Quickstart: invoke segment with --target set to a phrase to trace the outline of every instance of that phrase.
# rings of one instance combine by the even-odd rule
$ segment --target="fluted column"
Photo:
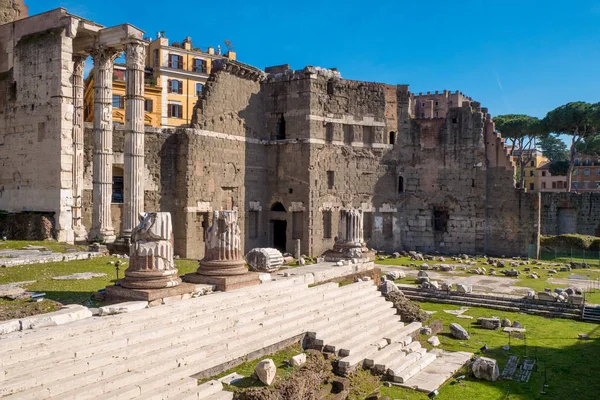
[[[73,206],[72,214],[73,222],[73,228],[76,241],[85,241],[87,238],[87,233],[83,225],[82,216],[82,207],[83,203],[82,198],[84,159],[84,152],[83,150],[84,140],[84,71],[86,56],[74,56],[73,60],[74,64],[73,73],[73,104],[74,108],[73,119]]]
[[[144,211],[144,183],[143,179],[144,161],[144,73],[147,42],[135,40],[127,43],[125,48],[126,54],[126,130],[124,160],[124,199],[123,230],[121,236],[130,239],[132,230],[136,225],[137,216]]]
[[[214,276],[227,276],[242,275],[246,273],[247,269],[241,251],[241,234],[240,229],[237,223],[238,211],[226,210],[228,211],[215,211],[213,214],[213,222],[211,227],[207,231],[205,241],[205,257],[200,261],[197,273],[201,275]]]
[[[107,242],[114,242],[115,236],[111,214],[112,186],[112,170],[113,158],[112,145],[113,141],[112,102],[112,85],[114,61],[120,52],[116,49],[100,46],[90,52],[94,62],[95,83],[94,90],[94,145],[93,168],[93,194],[92,227],[89,237],[91,239],[99,238]]]

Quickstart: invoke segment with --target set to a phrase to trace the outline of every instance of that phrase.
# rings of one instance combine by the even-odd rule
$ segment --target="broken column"
[[[78,242],[87,240],[87,233],[83,224],[82,213],[83,201],[82,197],[83,187],[84,153],[83,149],[84,141],[84,71],[86,56],[73,56],[74,65],[73,72],[73,105],[74,109],[73,116],[73,209],[72,214],[75,239]]]
[[[337,261],[345,259],[363,259],[368,251],[363,239],[363,211],[359,209],[349,209],[347,210],[341,210],[338,227],[338,234],[333,250],[329,250],[324,254],[326,261]]]
[[[93,191],[92,228],[88,239],[101,239],[105,242],[114,242],[115,234],[112,224],[111,213],[112,187],[112,165],[113,161],[112,142],[113,125],[112,118],[112,87],[114,60],[121,53],[113,48],[99,46],[91,51],[91,55],[94,62],[95,83],[94,90],[94,145],[93,168]]]
[[[125,48],[126,52],[126,130],[124,160],[124,198],[123,229],[121,236],[128,242],[136,223],[136,218],[144,210],[144,181],[143,177],[144,165],[144,73],[147,42],[135,40],[127,43]]]
[[[194,285],[183,284],[181,280],[177,275],[178,271],[174,263],[172,222],[170,213],[164,212],[152,212],[139,215],[140,224],[132,230],[129,262],[129,266],[124,273],[125,277],[114,286],[106,287],[106,296],[109,301],[138,300],[152,301],[175,297],[193,293],[195,289]]]
[[[238,214],[237,210],[227,210],[225,211],[214,211],[213,215],[212,226],[207,230],[205,240],[205,256],[199,263],[199,267],[195,273],[183,276],[186,282],[217,285],[217,290],[230,290],[260,283],[257,273],[248,272],[245,262],[242,256],[241,239],[241,232],[237,222]]]

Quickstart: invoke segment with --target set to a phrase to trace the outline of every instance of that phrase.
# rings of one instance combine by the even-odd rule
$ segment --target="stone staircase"
[[[582,316],[582,320],[587,322],[591,322],[600,323],[600,306],[585,306],[583,307]]]
[[[409,338],[421,324],[402,325],[391,304],[380,295],[372,281],[361,282],[341,287],[332,282],[309,288],[307,275],[223,293],[219,293],[124,314],[91,318],[60,326],[11,333],[0,337],[0,397],[13,399],[229,399],[232,393],[222,392],[220,382],[212,381],[199,386],[194,376],[212,376],[246,360],[268,354],[307,335],[309,339],[343,355],[349,369],[374,356],[371,362],[380,362],[374,350],[397,349],[385,364],[394,380],[405,381],[435,360]]]
[[[582,308],[571,304],[529,299],[515,296],[482,294],[476,293],[461,293],[454,291],[448,292],[440,290],[432,290],[422,289],[415,286],[402,284],[397,286],[409,299],[417,301],[469,306],[490,308],[502,311],[513,312],[519,312],[536,315],[554,318],[581,319],[582,313]]]

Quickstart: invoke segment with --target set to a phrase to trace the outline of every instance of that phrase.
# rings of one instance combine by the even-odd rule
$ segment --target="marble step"
[[[399,383],[404,383],[425,368],[435,361],[437,355],[430,353],[425,354],[418,360],[413,364],[404,369],[403,371],[399,372],[394,371],[394,375],[390,376],[393,381]]]

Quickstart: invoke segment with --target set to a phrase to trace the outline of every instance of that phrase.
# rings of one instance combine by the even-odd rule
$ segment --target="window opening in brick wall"
[[[350,146],[352,145],[353,137],[352,127],[349,125],[343,125],[344,140],[344,144]]]
[[[398,193],[403,193],[404,191],[404,180],[403,176],[399,176],[398,179]]]
[[[283,113],[281,113],[277,115],[276,131],[276,140],[282,140],[286,139],[286,124]]]
[[[395,143],[395,133],[396,132],[392,131],[390,132],[389,133],[389,139],[388,143],[391,145],[394,145]]]
[[[475,187],[475,179],[472,179],[472,185],[470,186]]]
[[[534,183],[530,183],[529,188],[531,190],[535,190],[535,185]]]
[[[373,141],[373,128],[370,126],[363,126],[363,144],[368,146],[372,145]]]
[[[332,80],[329,80],[327,83],[327,94],[331,96],[332,95],[334,94],[334,84]]]
[[[449,218],[449,213],[447,209],[443,208],[434,208],[433,213],[433,227],[436,232],[446,232]]]
[[[282,212],[286,212],[286,210],[284,206],[281,202],[275,202],[271,207],[270,211]]]
[[[454,124],[458,123],[458,119],[455,117],[452,118],[452,123],[454,123]]]
[[[333,141],[333,125],[331,122],[327,122],[325,126],[325,137],[326,143],[332,143]]]
[[[335,182],[335,172],[333,171],[327,171],[327,181],[328,189],[333,189]]]
[[[393,217],[391,213],[385,213],[383,217],[383,234],[384,238],[389,239],[393,238]]]
[[[328,239],[332,238],[332,211],[330,210],[325,210],[327,211],[323,211],[323,238]]]
[[[197,226],[199,230],[198,233],[198,237],[199,235],[201,241],[204,242],[206,236],[206,232],[209,226],[209,213],[207,212],[199,212],[196,217],[197,221]]]

